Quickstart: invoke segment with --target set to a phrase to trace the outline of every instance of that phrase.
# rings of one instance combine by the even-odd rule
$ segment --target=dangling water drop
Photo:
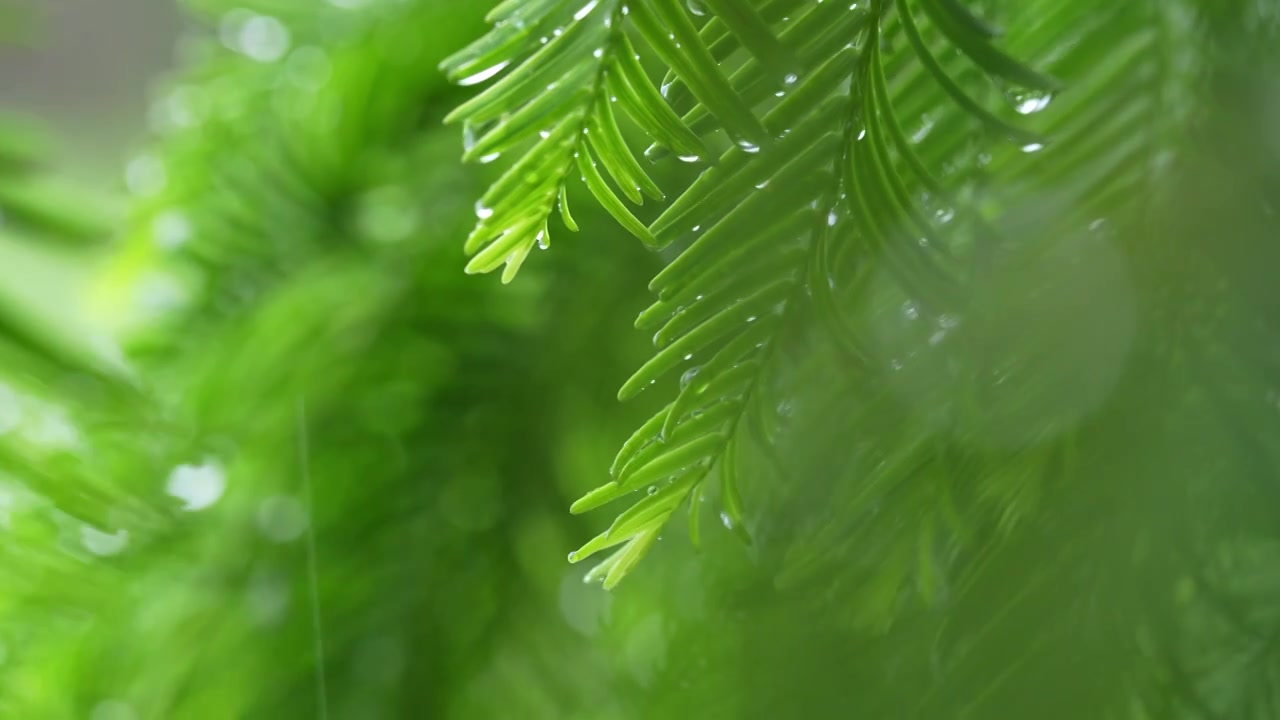
[[[486,219],[492,216],[495,211],[491,208],[484,206],[481,201],[477,201],[475,205],[475,213],[478,218],[482,220]]]
[[[759,146],[752,143],[746,140],[740,140],[737,144],[745,153],[751,154],[758,153],[760,149]]]
[[[1050,103],[1052,99],[1052,94],[1033,92],[1027,92],[1025,93],[1015,93],[1010,98],[1014,105],[1015,110],[1020,114],[1025,115],[1033,114],[1044,110]]]
[[[680,389],[683,390],[692,382],[697,375],[700,368],[696,366],[690,368],[683,373],[680,379]]]
[[[499,152],[489,154],[485,155],[479,158],[478,162],[482,164],[488,164],[496,160],[501,156]]]
[[[1044,145],[1040,143],[1031,143],[1021,147],[1021,150],[1025,153],[1034,153],[1039,151],[1043,149]]]
[[[707,13],[706,9],[701,0],[686,0],[686,6],[691,14],[700,17],[705,16]]]
[[[688,163],[693,163],[698,162],[702,159],[696,155],[683,155],[681,156],[677,156],[680,161]]]

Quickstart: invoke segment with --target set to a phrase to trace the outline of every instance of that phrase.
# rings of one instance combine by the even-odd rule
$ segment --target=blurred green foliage
[[[732,23],[747,49],[703,57],[639,22],[645,68],[675,64],[683,75],[619,116],[620,147],[573,140],[613,176],[627,145],[680,138],[653,103],[672,103],[719,163],[643,165],[670,198],[621,225],[668,248],[655,255],[612,225],[622,204],[602,178],[584,193],[540,172],[493,204],[475,204],[513,162],[565,149],[530,125],[502,162],[462,165],[463,139],[442,120],[475,91],[450,87],[440,63],[485,32],[484,4],[425,0],[190,0],[192,26],[154,100],[155,139],[125,167],[119,203],[56,184],[26,128],[0,126],[0,717],[45,719],[226,718],[1277,718],[1280,516],[1280,365],[1274,203],[1280,188],[1276,16],[1268,2],[965,2],[1003,27],[997,46],[1060,79],[1067,89],[1050,99],[989,78],[1026,74],[927,19],[967,17],[949,0],[820,7],[821,3],[647,0],[634,8],[715,35]],[[735,413],[692,467],[673,504],[637,533],[650,554],[609,594],[564,560],[602,525],[567,508],[607,479],[614,452],[659,406],[658,389],[619,406],[616,388],[653,353],[626,321],[649,303],[648,280],[683,262],[731,309],[753,282],[788,283],[778,315],[727,327],[723,342],[746,336],[751,386],[686,409]],[[556,242],[507,286],[464,275],[463,244],[478,215]],[[538,22],[627,16],[621,4],[530,0],[502,6]],[[798,107],[791,144],[750,143],[757,121],[733,105],[735,92],[760,95],[746,110]],[[796,51],[805,79],[779,101],[751,57]],[[574,29],[554,22],[499,48],[518,66]],[[823,106],[800,106],[818,65],[846,72]],[[915,10],[943,76],[929,73],[902,10]],[[577,237],[545,218],[571,194]],[[645,463],[665,457],[667,436],[650,424]],[[569,76],[602,59],[589,52],[559,56]],[[688,221],[725,240],[701,256]],[[830,37],[786,32],[807,18]],[[928,238],[903,234],[921,211]],[[795,216],[804,232],[768,235]]]

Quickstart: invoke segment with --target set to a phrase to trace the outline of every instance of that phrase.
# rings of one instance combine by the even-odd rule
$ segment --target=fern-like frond
[[[668,0],[622,4],[507,3],[494,13],[495,32],[445,65],[462,82],[508,72],[498,83],[459,109],[472,157],[533,145],[477,206],[482,221],[468,243],[473,269],[517,268],[535,242],[546,239],[546,219],[558,201],[570,229],[563,178],[575,163],[595,196],[648,246],[682,248],[650,285],[659,298],[635,323],[653,332],[658,352],[623,385],[618,397],[627,400],[670,374],[681,377],[675,398],[627,441],[612,468],[612,480],[574,503],[573,512],[588,511],[646,487],[651,493],[571,557],[575,561],[622,544],[592,575],[615,585],[687,499],[701,502],[706,479],[718,476],[726,524],[746,534],[734,470],[735,438],[750,429],[782,330],[809,317],[817,320],[862,382],[881,385],[909,360],[886,353],[853,308],[899,303],[923,331],[926,347],[958,352],[960,366],[947,371],[956,389],[934,411],[974,434],[1005,435],[1011,457],[1057,457],[1053,446],[1022,451],[1061,434],[1065,419],[1019,424],[1016,410],[980,411],[989,395],[1013,408],[1016,392],[992,387],[992,378],[1033,376],[1034,359],[1046,353],[1033,337],[1002,355],[964,350],[1008,342],[1001,304],[1018,291],[1006,280],[1020,267],[1043,268],[1086,249],[1014,242],[1034,230],[1022,218],[1042,218],[1051,239],[1096,235],[1132,211],[1131,197],[1160,168],[1165,131],[1141,132],[1157,108],[1171,109],[1159,127],[1174,127],[1181,105],[1166,96],[1159,77],[1175,11],[1105,4],[974,7],[958,0],[880,0],[851,6],[834,2],[716,0],[685,9]],[[644,154],[651,160],[727,147],[652,223],[642,227],[590,161],[594,150],[629,200],[640,200],[643,177],[596,88],[626,78],[619,102],[654,141]],[[1023,468],[975,465],[977,502],[991,506],[1003,527],[1013,527],[1041,495],[1040,477],[1055,470],[1038,460]],[[655,92],[628,42],[628,27],[671,69]]]
[[[631,203],[641,204],[645,196],[662,200],[663,194],[630,151],[613,108],[618,106],[655,141],[690,161],[707,157],[709,150],[662,98],[646,75],[626,30],[632,27],[655,53],[674,68],[732,137],[753,148],[767,137],[748,104],[726,79],[678,0],[653,0],[628,4],[618,0],[591,0],[585,3],[552,0],[528,3],[503,3],[488,16],[497,25],[488,35],[445,61],[441,67],[455,80],[466,86],[500,76],[491,86],[455,110],[446,120],[464,123],[465,157],[487,163],[506,153],[530,146],[477,203],[478,224],[464,246],[471,258],[467,272],[488,272],[504,266],[503,279],[509,282],[534,246],[546,247],[550,241],[547,220],[558,204],[567,227],[576,228],[567,206],[566,181],[575,171],[602,206],[625,228],[651,247],[659,245],[651,230],[632,213],[613,186]],[[755,50],[774,60],[783,52],[755,14],[744,13],[738,25]],[[612,186],[598,168],[602,165],[613,182]]]
[[[657,327],[658,354],[623,385],[620,400],[631,397],[670,370],[684,370],[677,398],[631,439],[613,466],[615,479],[574,506],[582,511],[650,485],[652,494],[574,556],[575,560],[629,538],[643,549],[648,531],[657,532],[686,495],[698,496],[702,482],[717,464],[724,523],[745,536],[732,442],[759,401],[757,387],[769,370],[769,355],[786,323],[783,316],[811,303],[842,338],[855,369],[867,359],[846,327],[833,286],[845,279],[831,265],[830,251],[860,247],[863,256],[882,254],[903,283],[939,293],[955,286],[935,248],[917,239],[934,233],[888,157],[889,138],[877,119],[894,111],[883,77],[881,32],[898,25],[880,2],[865,9],[816,5],[803,12],[779,2],[778,34],[802,62],[783,93],[759,93],[768,74],[754,58],[745,59],[729,77],[744,96],[763,106],[763,121],[774,140],[766,148],[732,148],[655,221],[651,228],[660,242],[695,237],[650,286],[660,297],[637,321],[639,328]],[[980,40],[967,35],[946,39],[988,69],[1054,88],[1058,84],[1016,63]],[[926,51],[918,56],[922,65],[938,70],[932,79],[943,88],[956,84]],[[701,105],[688,110],[683,119],[697,130]],[[895,140],[906,144],[905,134],[895,126]],[[709,23],[704,32],[713,38],[717,27]],[[646,524],[627,523],[632,517],[644,518]],[[628,545],[615,556],[631,555]],[[605,582],[617,582],[617,570]]]

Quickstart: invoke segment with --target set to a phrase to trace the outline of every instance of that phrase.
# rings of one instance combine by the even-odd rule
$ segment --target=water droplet
[[[125,175],[126,186],[130,193],[141,197],[152,196],[163,190],[167,183],[167,176],[164,164],[157,157],[150,155],[143,155],[134,159],[126,166]]]
[[[226,487],[226,479],[224,471],[216,464],[206,459],[201,465],[179,465],[170,472],[166,482],[166,493],[186,503],[182,509],[189,511],[198,511],[211,506],[220,499]]]
[[[474,126],[469,122],[465,122],[463,128],[463,147],[465,152],[470,152],[475,146],[477,139],[477,135]]]
[[[707,13],[706,9],[701,0],[686,0],[686,5],[690,13],[693,15],[701,17],[706,15]]]
[[[700,369],[698,366],[694,366],[685,371],[680,378],[680,389],[683,390],[695,379]]]
[[[604,53],[603,48],[596,48],[592,54],[594,58],[599,59],[603,57]]]
[[[500,153],[496,152],[482,156],[477,161],[482,164],[488,164],[494,161],[500,157]]]
[[[1039,151],[1043,149],[1044,145],[1040,143],[1031,143],[1021,147],[1021,150],[1025,153],[1034,153]]]
[[[944,224],[948,223],[954,219],[954,210],[950,208],[944,208],[936,211],[935,214],[935,218],[939,223]]]
[[[754,315],[753,315],[746,318],[746,322],[748,323],[752,323],[758,321],[758,317]]]
[[[916,320],[919,316],[919,312],[917,306],[911,301],[909,300],[903,303],[903,313],[909,320]]]
[[[727,512],[722,511],[720,514],[720,518],[722,523],[726,529],[733,530],[734,528],[734,523],[732,519]]]
[[[758,153],[760,149],[759,146],[752,143],[746,140],[739,140],[737,144],[744,152],[751,154]]]
[[[765,189],[769,185],[769,181],[767,179],[755,185],[756,189],[761,190]]]
[[[125,550],[129,541],[129,532],[123,528],[113,533],[108,533],[86,524],[81,526],[80,538],[82,546],[89,552],[97,556],[106,557],[117,555]]]
[[[864,139],[866,135],[866,131],[865,128],[861,129],[856,139],[860,141]]]
[[[652,485],[648,487],[647,492],[648,495],[653,495],[657,493],[659,489],[656,485]]]
[[[783,78],[784,85],[788,86],[792,86],[797,82],[799,78],[797,74],[793,73],[789,73]]]
[[[691,232],[696,233],[700,232],[702,228],[700,224],[699,225],[695,225],[691,230]]]
[[[549,238],[544,231],[539,231],[535,239],[540,250],[545,250],[549,248]]]
[[[155,217],[151,224],[152,239],[158,247],[165,250],[172,250],[182,246],[189,240],[192,234],[192,227],[190,222],[182,212],[177,210],[166,210]]]
[[[302,536],[309,524],[308,514],[302,504],[294,498],[287,496],[272,496],[263,500],[259,505],[256,515],[258,529],[267,538],[278,543],[288,543]]]
[[[681,155],[677,156],[680,161],[688,163],[692,163],[699,162],[701,158],[696,155]]]
[[[475,205],[475,213],[477,217],[482,220],[487,219],[493,215],[494,211],[493,209],[483,205],[481,201],[477,201]]]
[[[241,10],[229,12],[224,19],[220,31],[223,43],[230,48],[258,62],[267,63],[278,61],[287,53],[290,45],[290,32],[277,18]]]
[[[154,270],[143,276],[135,287],[135,296],[139,308],[154,316],[168,312],[182,306],[190,299],[189,288],[177,275],[160,270]]]
[[[567,558],[568,562],[573,563],[577,561],[577,551],[572,551],[568,553]]]
[[[331,63],[326,53],[317,47],[308,46],[299,48],[290,54],[286,64],[289,80],[295,85],[307,90],[316,91],[323,87],[329,80],[331,76]]]
[[[1011,99],[1017,112],[1023,115],[1033,114],[1044,110],[1050,103],[1052,99],[1052,95],[1033,92],[1023,93],[1013,95]]]
[[[833,227],[838,223],[839,218],[836,210],[833,209],[829,211],[827,218],[827,225]]]

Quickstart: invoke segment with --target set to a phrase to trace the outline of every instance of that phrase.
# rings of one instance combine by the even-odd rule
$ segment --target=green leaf
[[[735,139],[758,145],[769,142],[769,134],[756,118],[752,110],[737,94],[725,78],[711,54],[700,42],[696,31],[678,0],[650,0],[635,5],[631,13],[633,23],[656,53],[683,78],[701,102],[706,105]]]
[[[1045,142],[1045,138],[1035,133],[1016,126],[1001,119],[975,101],[948,75],[928,48],[920,34],[907,2],[898,3],[901,25],[909,42],[920,60],[942,89],[959,105],[968,113],[996,132],[1022,145]]]
[[[629,466],[620,483],[623,487],[630,488],[643,487],[673,475],[711,458],[724,446],[725,438],[718,434],[705,434],[694,437],[686,442],[670,446],[666,451],[633,470]]]
[[[1049,92],[1060,91],[1063,87],[1061,81],[1038,72],[1010,57],[990,45],[984,37],[985,32],[973,22],[959,20],[963,17],[943,9],[939,0],[918,0],[925,11],[946,37],[979,66],[992,75],[1021,85],[1025,88]],[[901,4],[905,4],[910,0],[900,0]]]
[[[774,82],[781,83],[785,82],[785,74],[799,70],[799,64],[790,51],[774,34],[768,22],[749,5],[738,0],[704,0],[711,12],[726,25],[732,33],[739,37],[746,48],[764,64],[772,69],[777,76]]]
[[[587,144],[582,142],[577,153],[577,163],[583,182],[606,210],[626,229],[648,246],[655,247],[657,244],[648,228],[633,215],[613,192],[597,169]]]
[[[643,203],[642,192],[655,200],[664,200],[664,194],[638,163],[625,141],[613,115],[610,102],[602,96],[598,99],[596,109],[592,117],[589,138],[592,147],[615,181],[633,203]]]
[[[630,116],[658,143],[669,148],[682,157],[693,159],[706,157],[709,153],[701,140],[683,123],[649,81],[630,42],[623,36],[621,49],[613,58],[615,72],[609,73],[609,88],[618,97]]]

